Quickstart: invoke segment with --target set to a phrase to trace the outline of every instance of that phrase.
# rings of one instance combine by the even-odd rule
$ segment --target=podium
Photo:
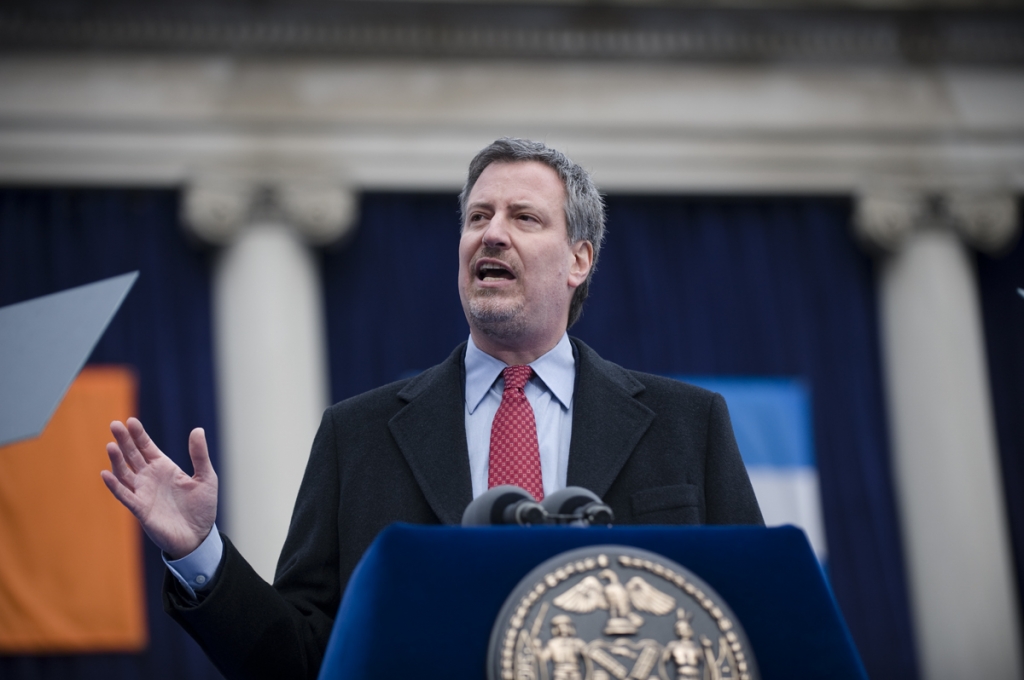
[[[732,609],[746,631],[763,679],[867,680],[866,673],[820,567],[802,531],[793,527],[626,527],[604,528],[544,527],[430,527],[396,524],[381,533],[358,565],[345,591],[319,676],[321,680],[363,678],[438,677],[479,680],[486,677],[487,650],[493,624],[505,600],[523,577],[544,560],[571,549],[593,545],[626,545],[651,551],[682,564],[713,587]]]

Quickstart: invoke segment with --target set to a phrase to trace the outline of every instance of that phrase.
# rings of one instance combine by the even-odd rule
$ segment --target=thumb
[[[216,475],[209,457],[209,452],[204,429],[202,428],[195,428],[190,433],[188,445],[190,457],[193,465],[194,473],[194,477],[199,478],[211,478],[216,479]]]

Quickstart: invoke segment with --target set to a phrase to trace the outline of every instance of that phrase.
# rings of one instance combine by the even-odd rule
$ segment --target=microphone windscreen
[[[571,486],[560,490],[544,498],[542,505],[549,514],[564,515],[572,515],[580,508],[595,502],[601,504],[601,499],[593,492],[582,487]]]
[[[512,485],[502,485],[490,489],[472,501],[465,509],[462,519],[462,526],[485,526],[506,524],[505,511],[509,506],[526,501],[535,502],[534,498],[522,488]]]

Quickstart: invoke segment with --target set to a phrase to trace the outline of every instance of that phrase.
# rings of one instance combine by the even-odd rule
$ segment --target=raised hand
[[[172,560],[184,557],[197,548],[210,532],[216,519],[218,480],[210,460],[204,431],[199,427],[191,431],[189,439],[189,454],[196,474],[189,476],[162,452],[149,437],[139,420],[130,417],[125,424],[115,420],[110,427],[116,441],[106,444],[112,471],[103,470],[100,475],[111,493],[137,517],[146,533]]]

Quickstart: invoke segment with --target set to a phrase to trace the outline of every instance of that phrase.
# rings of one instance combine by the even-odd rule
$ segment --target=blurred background
[[[99,482],[109,420],[137,414],[166,452],[190,471],[185,443],[191,427],[205,427],[222,484],[219,524],[266,579],[271,579],[314,432],[326,405],[434,365],[469,335],[457,296],[458,193],[474,153],[501,135],[543,140],[588,168],[607,197],[609,235],[583,317],[571,332],[610,359],[631,368],[703,383],[725,394],[768,523],[799,523],[811,539],[872,679],[1021,678],[1024,509],[1024,247],[1020,241],[1024,162],[1024,13],[1010,0],[583,0],[502,2],[213,0],[142,4],[116,1],[9,0],[0,5],[0,306],[138,269],[138,282],[42,438],[0,448],[0,678],[218,678],[200,649],[161,611],[161,557]]]

